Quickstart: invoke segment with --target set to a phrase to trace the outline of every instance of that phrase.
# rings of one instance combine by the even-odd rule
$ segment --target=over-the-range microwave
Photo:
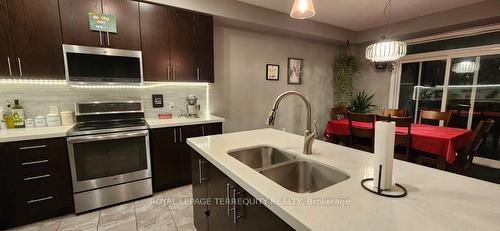
[[[115,49],[109,48],[93,47],[63,44],[65,71],[66,78],[69,84],[141,84],[143,81],[142,58],[142,51]]]

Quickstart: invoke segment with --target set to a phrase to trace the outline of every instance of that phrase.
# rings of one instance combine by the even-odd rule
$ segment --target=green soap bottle
[[[12,108],[12,115],[14,122],[15,128],[24,128],[25,126],[25,119],[23,106],[19,105],[19,100],[15,98],[14,103],[15,104]]]

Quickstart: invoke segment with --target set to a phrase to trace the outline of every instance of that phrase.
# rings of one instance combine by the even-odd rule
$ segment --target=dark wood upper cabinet
[[[12,76],[13,67],[14,61],[12,50],[12,41],[8,13],[7,8],[7,4],[6,0],[0,0],[0,59],[0,77],[4,78]]]
[[[141,38],[143,61],[143,72],[145,81],[166,81],[170,80],[171,67],[170,46],[170,34],[171,26],[169,18],[169,8],[165,6],[141,2],[139,3],[141,24]]]
[[[212,16],[199,14],[195,13],[194,16],[195,57],[195,62],[196,80],[203,82],[214,82],[214,50],[213,43],[214,45],[213,34],[213,20]]]
[[[196,78],[194,64],[194,41],[193,18],[193,13],[179,9],[172,8],[171,11],[173,30],[171,44],[171,52],[173,79],[175,81],[194,81]]]
[[[31,0],[8,0],[7,5],[13,44],[14,58],[11,62],[11,66],[17,66],[16,74],[20,77],[48,79],[64,79],[64,71],[62,49],[62,43],[58,5],[57,0],[41,0],[37,1]]]
[[[76,1],[72,0],[59,0],[63,41],[66,44],[100,47],[108,47],[120,49],[137,50],[141,50],[140,41],[139,16],[139,4],[137,1],[121,0],[80,0]],[[89,27],[89,12],[109,14],[116,16],[117,28],[117,33],[112,33],[91,31]]]
[[[110,14],[116,16],[117,29],[117,33],[103,33],[103,35],[106,35],[105,41],[106,41],[104,46],[120,49],[137,50],[141,50],[140,33],[139,10],[139,4],[137,1],[123,0],[102,0],[102,9],[104,14]]]
[[[105,42],[102,34],[96,31],[91,31],[89,27],[89,19],[88,12],[95,12],[102,13],[102,7],[101,0],[59,0],[63,41],[66,44],[89,46],[93,46],[95,47],[102,46]]]

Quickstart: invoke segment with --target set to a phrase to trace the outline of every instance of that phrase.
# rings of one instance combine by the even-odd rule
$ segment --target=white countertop
[[[225,119],[223,118],[211,115],[200,115],[200,117],[198,118],[176,117],[169,119],[168,119],[146,118],[147,123],[149,124],[150,128],[159,128],[170,127],[181,126],[192,125],[209,123],[224,122],[225,122]]]
[[[57,127],[40,127],[30,128],[8,129],[0,129],[0,143],[17,141],[21,141],[39,139],[53,138],[60,137],[65,137],[68,130],[74,126],[59,126]],[[203,115],[199,118],[195,118],[177,117],[170,119],[166,119],[146,118],[147,123],[150,125],[150,128],[157,128],[178,126],[193,125],[198,124],[219,122],[223,122],[226,120],[223,118],[210,115]]]
[[[292,198],[305,201],[309,199],[337,199],[350,202],[344,206],[306,205],[267,203],[266,206],[290,225],[297,230],[463,230],[500,230],[500,185],[495,184],[397,160],[394,163],[394,180],[408,189],[408,196],[401,198],[386,198],[371,193],[361,188],[360,181],[365,178],[373,177],[372,154],[317,140],[313,145],[313,154],[308,156],[302,155],[303,137],[273,129],[258,130],[204,137],[190,138],[187,143],[248,192],[257,198],[280,200]],[[295,154],[299,157],[322,163],[346,172],[350,175],[349,179],[314,193],[302,194],[289,191],[227,154],[230,150],[259,145],[270,145]]]

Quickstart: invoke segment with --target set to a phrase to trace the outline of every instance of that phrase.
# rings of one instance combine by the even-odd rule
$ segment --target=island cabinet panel
[[[38,1],[26,0],[6,0],[7,11],[5,11],[5,2],[0,3],[0,22],[2,42],[0,49],[3,57],[0,66],[0,72],[5,73],[5,64],[10,64],[10,72],[7,65],[7,70],[8,74],[16,78],[21,78],[60,79],[64,79],[64,71],[62,49],[62,42],[60,22],[58,4],[58,0],[42,0]],[[8,16],[8,22],[10,29],[7,26],[6,12]],[[5,55],[11,53],[6,57]]]
[[[195,62],[196,80],[202,82],[214,82],[214,51],[213,28],[213,18],[212,16],[195,13],[194,16],[194,25],[195,47]]]
[[[151,155],[153,175],[153,188],[155,192],[163,191],[163,190],[192,183],[192,163],[191,150],[186,141],[187,138],[209,135],[220,134],[222,131],[222,123],[214,123],[212,124],[206,124],[194,125],[175,127],[151,129],[150,136]]]
[[[7,0],[0,0],[0,59],[0,78],[8,78],[12,76],[13,68],[14,57],[12,49],[12,42],[10,26],[7,8]]]
[[[59,0],[59,4],[61,15],[61,20],[63,39],[63,43],[68,44],[99,47],[107,47],[120,49],[137,50],[141,50],[140,38],[139,5],[138,1],[122,0]],[[117,33],[112,33],[95,31],[91,31],[89,25],[89,12],[108,14],[114,15],[116,18]]]
[[[1,153],[0,174],[5,187],[2,198],[4,200],[3,209],[8,212],[4,218],[4,225],[10,227],[17,226],[70,213],[74,211],[73,204],[71,180],[66,142],[64,138],[49,139],[14,142],[3,144]]]
[[[204,165],[208,163],[206,159],[202,157],[196,152],[193,150],[191,151],[192,185],[192,191],[193,197],[195,201],[200,202],[208,198],[207,191],[207,177],[208,173]],[[208,204],[200,203],[193,203],[193,213],[194,224],[197,230],[198,231],[208,231]]]
[[[251,195],[233,181],[226,175],[216,167],[209,162],[193,149],[192,151],[192,165],[193,197],[194,201],[209,201],[208,206],[196,204],[193,207],[193,213],[197,230],[207,230],[207,223],[210,231],[246,231],[263,230],[261,231],[295,230],[264,205],[260,203]],[[244,203],[245,201],[252,203]]]
[[[7,219],[8,213],[7,202],[7,198],[6,189],[3,178],[7,176],[3,175],[4,169],[3,171],[3,167],[0,163],[0,230],[5,229],[7,226]],[[5,154],[6,148],[4,144],[0,144],[0,158],[4,158],[6,154],[6,152]]]
[[[171,22],[169,14],[169,8],[165,6],[150,3],[140,2],[141,41],[142,47],[144,80],[149,81],[169,81],[171,78],[171,66],[170,46]]]

